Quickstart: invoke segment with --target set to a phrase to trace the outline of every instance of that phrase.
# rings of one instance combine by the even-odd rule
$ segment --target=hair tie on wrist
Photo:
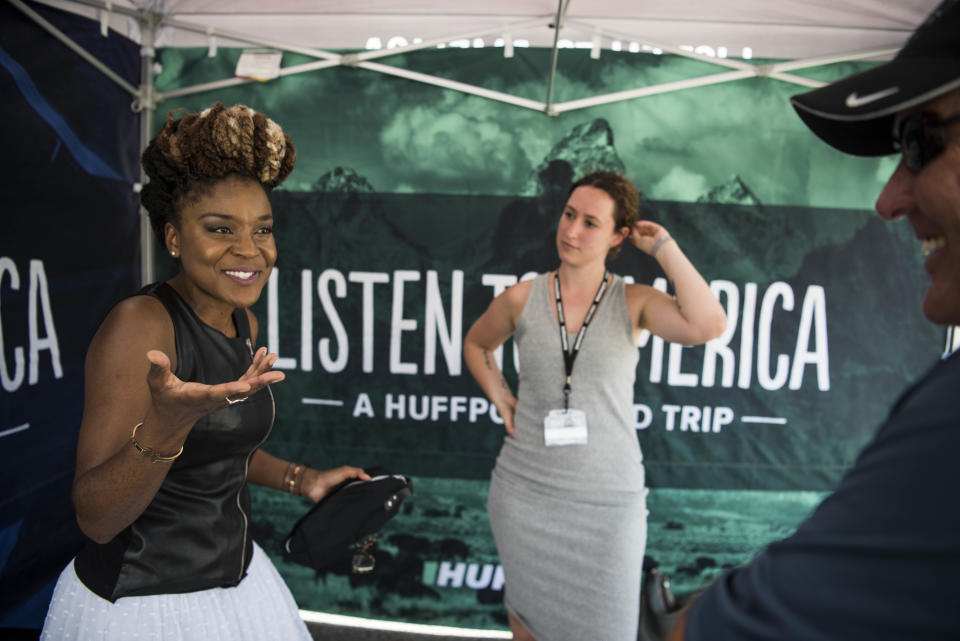
[[[655,258],[657,252],[663,244],[674,239],[670,235],[659,238],[652,247],[650,254],[651,258]]]

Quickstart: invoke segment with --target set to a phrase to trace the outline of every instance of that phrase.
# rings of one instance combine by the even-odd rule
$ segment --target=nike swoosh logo
[[[850,93],[847,97],[845,103],[848,108],[857,108],[882,99],[899,92],[899,87],[891,87],[887,89],[862,96],[859,96],[857,92]]]

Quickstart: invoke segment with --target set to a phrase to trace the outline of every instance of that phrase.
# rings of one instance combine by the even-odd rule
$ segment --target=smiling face
[[[926,256],[924,267],[930,278],[930,286],[923,304],[924,315],[931,321],[940,324],[960,324],[960,122],[947,127],[947,147],[915,174],[901,161],[876,202],[877,212],[888,221],[904,217],[910,222]],[[928,102],[916,110],[935,113],[941,121],[960,113],[960,89]]]
[[[560,219],[556,238],[558,253],[561,260],[573,266],[583,266],[596,261],[605,262],[609,250],[623,242],[624,234],[615,229],[614,214],[615,204],[612,198],[603,190],[589,186],[579,186],[571,193]]]
[[[234,308],[247,308],[257,301],[275,263],[277,251],[273,234],[273,216],[267,195],[259,183],[247,178],[232,176],[218,181],[187,198],[179,208],[177,224],[166,223],[165,242],[168,250],[180,259],[180,273],[171,282],[199,316],[213,327],[221,327]]]

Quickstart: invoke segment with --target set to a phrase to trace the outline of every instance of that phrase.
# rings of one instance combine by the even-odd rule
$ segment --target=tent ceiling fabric
[[[313,63],[280,70],[283,75],[347,65],[458,91],[553,115],[590,106],[756,76],[813,87],[822,84],[790,73],[795,69],[847,59],[890,57],[939,0],[558,0],[490,0],[467,2],[442,0],[122,0],[36,0],[98,21],[105,37],[111,29],[141,44],[141,87],[124,87],[135,96],[135,109],[142,109],[141,144],[145,145],[152,132],[151,115],[158,102],[182,95],[249,82],[237,77],[158,95],[149,74],[156,47],[198,46],[263,46],[305,53],[318,59]],[[506,57],[512,44],[555,48],[543,103],[396,67],[375,61],[408,48],[450,46],[455,39],[468,46],[501,46]],[[602,55],[602,49],[642,50],[642,46],[716,62],[722,73],[560,103],[553,102],[552,90],[559,46],[584,46],[593,47],[589,55]],[[8,0],[106,75],[117,75],[18,0]],[[145,218],[142,222],[141,278],[143,283],[154,281],[153,245]],[[787,61],[772,65],[754,65],[740,57]],[[559,34],[552,27],[560,6],[564,10]],[[381,50],[368,50],[374,38],[379,39]],[[156,15],[162,16],[157,31],[150,27]],[[155,14],[148,21],[144,10]],[[342,56],[344,50],[359,52]]]
[[[936,4],[934,0],[723,0],[566,0],[566,17],[559,37],[572,41],[590,41],[600,30],[602,48],[619,39],[626,50],[627,40],[655,45],[723,47],[735,58],[748,46],[754,57],[780,59],[809,58],[882,48],[895,50]],[[337,50],[364,50],[371,38],[378,38],[384,47],[392,39],[433,41],[489,31],[485,44],[489,46],[506,31],[515,40],[527,40],[531,46],[553,47],[553,30],[549,26],[557,12],[556,0],[487,0],[483,2],[452,2],[445,0],[215,0],[117,0],[111,3],[114,10],[142,9],[161,13],[172,20],[200,26],[199,32],[165,27],[158,34],[156,46],[208,46],[207,28],[249,35],[256,39],[286,43],[293,46]],[[48,4],[100,19],[102,3],[71,0],[43,0]],[[138,28],[123,24],[128,19],[116,13],[110,16],[110,26],[127,36],[138,38]],[[511,25],[540,21],[536,27],[513,29]],[[221,46],[244,44],[217,38]]]

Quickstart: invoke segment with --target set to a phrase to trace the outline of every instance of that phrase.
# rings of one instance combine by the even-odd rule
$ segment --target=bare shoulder
[[[525,305],[532,287],[532,280],[525,280],[517,283],[505,290],[502,295],[508,303],[512,312],[518,317],[522,311]]]
[[[86,356],[84,388],[84,409],[79,433],[76,475],[80,475],[103,462],[119,450],[129,437],[131,426],[142,420],[150,403],[151,396],[147,379],[150,363],[146,355],[149,350],[162,350],[170,359],[172,369],[176,367],[175,341],[173,323],[162,303],[151,296],[138,295],[122,300],[110,311],[93,338]]]
[[[172,366],[175,367],[175,341],[173,323],[166,309],[158,299],[145,295],[137,295],[122,300],[110,311],[93,338],[88,353],[88,361],[95,360],[100,356],[119,357],[125,354],[145,358],[146,351],[153,349],[164,351],[170,357]]]
[[[123,330],[131,326],[144,333],[150,334],[167,329],[172,333],[173,329],[173,324],[168,312],[159,299],[148,295],[135,295],[122,300],[109,312],[98,333],[105,332],[110,333]]]
[[[169,315],[159,299],[151,295],[137,294],[139,295],[130,296],[122,300],[113,307],[108,315],[108,318],[112,316],[148,321],[153,317],[163,316],[169,318]]]
[[[487,308],[472,326],[468,333],[466,340],[488,349],[494,349],[510,337],[514,331],[529,294],[531,286],[529,281],[522,281],[509,287],[492,300]]]
[[[507,288],[503,293],[510,299],[510,302],[514,304],[519,303],[521,308],[525,305],[530,294],[530,290],[533,286],[533,280],[521,280],[520,282]]]

